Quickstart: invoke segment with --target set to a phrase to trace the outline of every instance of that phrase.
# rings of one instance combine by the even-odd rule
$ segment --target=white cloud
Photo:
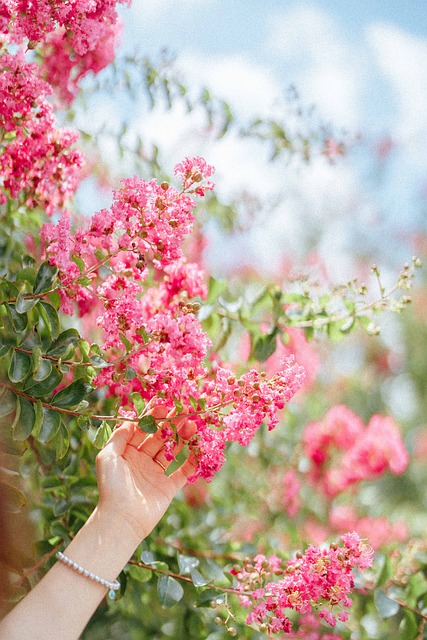
[[[356,51],[353,44],[343,38],[338,26],[327,12],[308,4],[303,4],[288,11],[282,11],[269,17],[266,47],[288,64],[292,75],[290,80],[295,83],[304,100],[313,102],[318,108],[321,114],[338,125],[355,128],[360,124],[361,118],[359,100],[363,79],[365,74],[361,60],[364,56],[363,47]]]
[[[396,116],[396,133],[405,136],[415,136],[421,132],[427,132],[427,41],[409,34],[391,25],[377,23],[369,26],[366,32],[367,38],[374,52],[378,64],[392,86],[395,94],[398,112]]]
[[[200,52],[188,51],[179,56],[178,65],[184,72],[186,77],[191,79],[192,83],[201,86],[207,86],[212,90],[212,94],[228,101],[233,107],[241,118],[247,118],[256,114],[264,114],[270,111],[273,104],[281,99],[282,94],[280,90],[278,80],[272,70],[263,65],[255,63],[243,54],[212,56],[201,55]]]

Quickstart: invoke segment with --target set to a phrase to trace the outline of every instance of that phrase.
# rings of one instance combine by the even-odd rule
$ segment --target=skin
[[[167,468],[169,464],[163,453],[163,441],[159,432],[146,437],[134,423],[125,423],[114,431],[109,441],[98,455],[96,461],[99,490],[99,502],[88,520],[65,550],[66,555],[86,569],[107,580],[114,581],[128,561],[141,541],[150,533],[162,517],[176,493],[186,484],[187,478],[195,471],[196,461],[192,453],[176,472],[167,477],[157,460]],[[32,640],[77,640],[97,607],[106,594],[107,589],[92,580],[84,577],[58,561],[36,586],[0,623],[0,640],[21,640],[28,637]],[[177,453],[184,443],[195,431],[194,423],[181,417],[174,420],[182,443],[175,448]],[[174,416],[162,407],[156,407],[151,413],[157,419]]]

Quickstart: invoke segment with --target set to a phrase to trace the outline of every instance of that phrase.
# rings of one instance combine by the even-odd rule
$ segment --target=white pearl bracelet
[[[113,600],[115,597],[116,593],[121,587],[120,583],[116,580],[113,582],[104,579],[89,571],[78,564],[62,553],[59,550],[56,554],[56,558],[66,565],[80,574],[100,584],[105,587],[109,590],[109,597]]]

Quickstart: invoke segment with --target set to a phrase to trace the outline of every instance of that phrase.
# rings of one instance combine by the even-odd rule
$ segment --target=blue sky
[[[212,141],[203,129],[199,113],[188,116],[179,106],[168,113],[160,107],[149,114],[143,106],[132,113],[132,126],[146,141],[158,144],[171,165],[186,155],[202,154],[217,167],[217,182],[219,195],[228,198],[250,191],[262,200],[259,226],[242,241],[246,243],[244,253],[267,263],[281,260],[284,249],[297,255],[305,244],[307,229],[319,235],[319,250],[332,271],[344,277],[352,273],[348,250],[359,243],[375,254],[375,247],[388,245],[394,257],[403,235],[418,228],[426,229],[426,202],[420,195],[427,187],[426,145],[427,141],[427,7],[424,1],[375,0],[312,2],[292,2],[270,0],[134,0],[132,8],[121,10],[125,23],[122,50],[156,55],[163,46],[177,55],[177,64],[190,86],[208,85],[246,119],[258,114],[278,114],[281,110],[280,97],[290,84],[296,84],[304,104],[315,103],[322,118],[365,139],[365,147],[331,168],[320,160],[307,167],[268,163],[266,151],[253,142],[230,136],[219,142]],[[381,137],[392,135],[394,148],[380,181],[373,171],[369,151]],[[220,248],[225,270],[228,266],[226,256],[240,253],[230,238],[229,252]],[[111,105],[106,104],[104,118],[112,119]]]

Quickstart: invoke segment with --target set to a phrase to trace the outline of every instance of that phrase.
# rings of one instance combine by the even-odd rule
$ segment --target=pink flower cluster
[[[348,609],[352,604],[350,593],[354,586],[353,568],[357,567],[361,570],[371,567],[373,550],[362,541],[356,532],[344,534],[341,538],[342,546],[331,544],[329,548],[309,546],[304,553],[297,553],[295,558],[285,563],[275,555],[268,558],[259,554],[252,560],[248,559],[242,567],[236,566],[230,572],[236,577],[238,590],[242,593],[240,597],[241,604],[251,610],[246,620],[247,624],[256,624],[260,630],[269,634],[281,632],[290,633],[292,629],[292,622],[286,614],[290,609],[304,615],[303,623],[308,624],[310,615],[321,606],[318,616],[333,627],[338,620],[345,622],[348,618]],[[278,576],[278,582],[271,581],[272,575]]]
[[[387,517],[360,517],[352,505],[334,505],[329,515],[329,523],[334,530],[338,533],[352,529],[357,530],[360,536],[369,537],[369,542],[374,549],[379,549],[388,544],[394,544],[407,540],[409,536],[409,530],[406,522],[400,521],[391,522]]]
[[[79,79],[91,71],[97,73],[113,60],[115,47],[120,27],[116,10],[116,0],[71,0],[67,2],[60,0],[7,0],[2,8],[1,32],[8,33],[11,40],[20,43],[27,37],[31,48],[42,42],[41,52],[44,59],[44,68],[46,77],[50,84],[58,87],[60,96],[66,103],[70,103],[76,93]],[[118,0],[129,5],[131,0]]]
[[[6,202],[8,198],[18,199],[19,204],[25,204],[30,207],[41,206],[50,216],[55,209],[62,207],[73,194],[78,185],[80,170],[84,161],[83,155],[72,146],[79,136],[72,130],[56,128],[52,107],[46,98],[51,92],[50,86],[39,77],[37,64],[27,64],[22,53],[18,52],[15,56],[5,52],[0,58],[2,69],[0,76],[0,99],[2,106],[0,117],[0,127],[3,131],[3,151],[0,155],[0,203]]]
[[[388,470],[395,475],[403,474],[409,464],[409,456],[402,439],[399,428],[392,418],[375,414],[366,427],[358,416],[344,405],[337,405],[328,411],[322,420],[309,423],[304,430],[303,443],[305,455],[310,459],[312,466],[309,475],[311,482],[322,489],[328,496],[333,497],[356,483],[380,476]]]
[[[201,195],[214,187],[208,179],[214,171],[201,157],[184,159],[174,170],[184,183],[180,191],[164,182],[159,185],[153,180],[149,182],[135,178],[124,180],[121,190],[115,192],[112,208],[95,214],[87,226],[71,232],[69,216],[64,215],[58,225],[46,224],[41,232],[50,262],[58,267],[63,309],[72,313],[74,301],[79,305],[81,314],[97,305],[99,312],[97,323],[103,330],[106,358],[111,364],[100,371],[95,380],[95,385],[108,387],[108,393],[120,398],[123,414],[131,418],[137,416],[131,394],[137,392],[144,401],[173,408],[178,405],[186,408],[197,426],[197,434],[188,445],[197,455],[199,463],[192,480],[202,477],[209,481],[224,463],[224,452],[227,442],[234,441],[246,446],[264,420],[271,429],[278,423],[278,413],[302,384],[305,372],[288,357],[281,371],[269,379],[256,371],[249,371],[238,380],[231,371],[217,366],[210,372],[204,363],[211,344],[196,314],[200,305],[194,298],[204,299],[207,294],[203,271],[196,265],[186,261],[182,254],[182,243],[192,227],[194,202],[192,195]],[[172,424],[161,422],[167,455],[173,458],[175,435]]]

